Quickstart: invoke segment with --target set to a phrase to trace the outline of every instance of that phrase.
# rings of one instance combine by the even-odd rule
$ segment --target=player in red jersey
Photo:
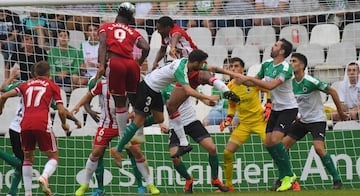
[[[55,172],[58,162],[58,151],[56,138],[52,130],[52,125],[49,113],[49,110],[52,99],[56,102],[63,129],[68,132],[69,126],[66,122],[66,112],[60,94],[60,88],[49,79],[50,75],[50,65],[45,61],[41,61],[34,65],[35,73],[35,79],[29,81],[8,92],[4,93],[0,99],[0,115],[2,111],[7,98],[19,95],[22,96],[24,110],[23,117],[20,125],[22,130],[21,133],[22,148],[24,152],[23,173],[23,177],[26,196],[32,196],[32,165],[34,158],[34,154],[36,143],[38,143],[39,149],[47,155],[48,159],[42,174],[38,180],[40,186],[45,195],[53,195],[48,185],[48,178]],[[36,124],[33,120],[36,119]]]
[[[150,47],[147,41],[136,30],[129,26],[130,22],[134,21],[134,16],[135,9],[134,5],[128,2],[125,2],[120,4],[115,22],[103,24],[98,30],[100,42],[98,54],[99,62],[99,69],[93,81],[97,81],[104,74],[106,69],[106,76],[108,83],[109,91],[113,97],[115,103],[116,117],[120,132],[124,132],[126,128],[126,124],[128,116],[126,104],[127,97],[132,105],[134,105],[137,86],[140,80],[140,67],[148,55]],[[142,52],[140,59],[133,60],[133,50],[135,44]]]

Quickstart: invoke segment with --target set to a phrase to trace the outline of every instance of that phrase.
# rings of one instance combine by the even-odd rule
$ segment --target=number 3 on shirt
[[[30,107],[32,103],[34,107],[38,107],[40,105],[40,101],[42,97],[46,91],[46,89],[45,87],[37,86],[31,86],[33,87],[29,87],[26,91],[27,99],[26,107]],[[37,94],[34,96],[34,100],[32,100],[34,92],[35,93]]]
[[[122,29],[115,29],[114,33],[114,37],[120,42],[122,42],[126,37],[126,32]]]

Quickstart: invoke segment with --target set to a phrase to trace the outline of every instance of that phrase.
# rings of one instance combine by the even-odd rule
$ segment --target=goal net
[[[360,5],[358,1],[345,0],[293,1],[281,6],[266,4],[263,10],[255,9],[255,4],[240,1],[148,1],[130,1],[136,5],[136,20],[133,25],[149,42],[151,47],[149,56],[142,68],[143,75],[150,72],[154,63],[155,55],[161,45],[160,36],[156,30],[156,20],[163,15],[168,15],[174,19],[178,25],[186,29],[199,48],[209,53],[208,64],[223,66],[224,59],[230,57],[239,57],[244,60],[247,74],[256,74],[262,61],[270,58],[271,47],[279,38],[284,38],[292,42],[295,51],[306,55],[309,62],[308,73],[315,76],[337,88],[339,83],[346,76],[346,64],[359,59],[360,39]],[[38,47],[47,52],[37,56],[45,58],[61,71],[69,63],[77,69],[74,73],[82,82],[59,80],[64,101],[70,110],[87,91],[87,80],[95,69],[91,65],[91,58],[86,59],[83,43],[93,39],[93,30],[89,26],[98,26],[105,22],[114,21],[119,3],[111,0],[95,1],[90,0],[58,1],[49,0],[40,2],[1,0],[0,5],[0,42],[2,47],[0,55],[0,82],[5,81],[14,66],[29,66],[32,61],[23,51],[26,44],[23,39],[26,29],[30,29],[34,40],[33,48]],[[72,136],[66,137],[62,130],[57,113],[54,117],[54,130],[58,138],[59,150],[59,167],[49,181],[50,187],[56,195],[71,195],[83,183],[85,163],[91,151],[96,124],[83,110],[76,116],[86,124],[82,129],[78,129],[70,122],[73,132]],[[346,122],[334,122],[329,118],[329,127],[326,136],[326,147],[338,169],[346,189],[360,189],[360,148],[357,144],[360,140],[360,125],[357,119]],[[257,135],[252,135],[245,145],[241,146],[235,155],[234,164],[233,181],[236,191],[248,191],[267,190],[272,184],[277,175],[273,162]],[[182,193],[185,182],[174,169],[168,150],[168,135],[161,134],[157,124],[145,129],[147,142],[142,146],[150,166],[150,172],[154,179],[154,183],[162,193]],[[307,136],[290,150],[291,163],[303,189],[331,189],[332,179],[322,164],[313,147],[311,136]],[[104,161],[105,169],[104,179],[105,191],[110,195],[137,193],[137,184],[131,168],[129,159],[125,159],[124,168],[120,169],[116,167],[108,153],[105,153]],[[212,192],[216,190],[211,185],[211,172],[206,151],[191,140],[194,149],[191,153],[184,156],[183,160],[194,180],[194,192]],[[15,114],[18,97],[7,101],[1,118],[0,133],[5,136],[0,138],[0,149],[12,154],[10,141],[8,137],[8,127]],[[229,137],[229,132],[220,133],[218,125],[207,126],[216,145],[220,163],[219,176],[223,180],[223,152]],[[0,193],[6,193],[9,189],[13,169],[3,162],[0,166]],[[47,157],[37,151],[35,157],[33,179],[33,193],[41,193],[35,180],[39,177]],[[64,29],[69,33],[68,43],[75,53],[63,53],[54,51],[63,41],[59,33]],[[198,103],[195,106],[199,120],[203,120],[212,108]],[[7,39],[14,29],[18,32],[16,37],[8,42],[10,48],[4,48],[3,38]],[[324,104],[331,109],[335,107],[332,99],[324,95]],[[198,89],[204,93],[211,93],[211,86],[203,86]],[[90,184],[91,191],[98,186],[94,175]],[[94,100],[92,104],[94,109],[99,109],[98,100]],[[19,194],[24,194],[23,183],[19,187]],[[1,13],[5,9],[7,18],[2,20]],[[160,63],[164,63],[172,57],[165,56]],[[139,50],[135,49],[134,56],[139,55]],[[25,76],[29,70],[20,70]],[[111,145],[115,146],[118,141],[112,141]]]

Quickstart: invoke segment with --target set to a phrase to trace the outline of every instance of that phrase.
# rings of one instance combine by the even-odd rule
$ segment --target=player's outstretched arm
[[[19,76],[20,72],[20,68],[18,67],[14,67],[10,74],[9,78],[4,81],[0,88],[1,93],[2,92],[6,92],[6,87],[11,84],[12,84],[15,79]]]
[[[191,96],[203,101],[208,100],[211,106],[216,105],[216,104],[220,98],[218,95],[214,95],[208,96],[200,93],[195,90],[189,85],[183,85],[183,88],[187,96]]]
[[[338,95],[338,94],[334,88],[330,87],[328,90],[328,94],[330,94],[332,98],[337,109],[337,111],[340,117],[343,121],[349,120],[349,116],[347,115],[346,114],[344,111]]]
[[[150,48],[149,44],[144,38],[140,38],[137,43],[137,47],[142,50],[142,54],[140,58],[136,60],[138,61],[136,62],[138,62],[140,66],[143,64],[149,53]]]
[[[5,93],[1,95],[0,100],[0,115],[2,114],[3,108],[6,102],[6,101],[9,97],[13,97],[17,96],[17,92],[14,88],[13,90],[6,92]]]
[[[91,92],[87,92],[87,94],[83,96],[81,100],[77,103],[71,111],[71,113],[72,113],[76,114],[79,110],[81,107],[82,106],[86,104],[86,103],[90,103],[91,99],[92,101],[93,95],[92,96]]]
[[[58,112],[61,122],[62,125],[61,125],[64,131],[67,132],[68,132],[70,127],[67,123],[66,121],[66,117],[67,115],[66,110],[63,105],[64,104],[60,103],[58,105],[57,103]]]

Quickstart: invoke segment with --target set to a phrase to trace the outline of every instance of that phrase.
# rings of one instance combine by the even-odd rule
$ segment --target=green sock
[[[19,184],[22,178],[22,168],[20,167],[17,168],[16,167],[12,176],[11,183],[11,185],[8,193],[12,195],[17,195],[18,187]]]
[[[139,128],[140,127],[136,127],[138,126],[132,122],[128,127],[127,125],[127,127],[124,134],[121,139],[117,147],[118,152],[122,152],[122,151],[124,147],[131,139],[135,134],[136,132]]]
[[[209,155],[208,159],[211,169],[212,180],[213,179],[217,179],[218,177],[218,169],[219,165],[218,156],[216,155]]]
[[[16,157],[10,154],[9,154],[4,151],[0,149],[0,158],[1,158],[13,167],[15,168],[23,166],[22,165],[22,161]]]
[[[322,162],[328,171],[332,176],[333,177],[333,181],[336,181],[341,180],[334,163],[332,159],[331,160],[331,156],[327,153],[324,157],[321,157]]]
[[[104,176],[104,168],[103,157],[101,157],[98,161],[98,165],[95,171],[95,175],[98,183],[98,189],[103,190],[104,190],[104,186],[103,182]]]
[[[277,159],[276,155],[275,146],[269,146],[271,147],[266,147],[266,148],[268,151],[270,155],[274,161],[275,167],[279,168],[278,169],[278,175],[279,179],[282,179],[284,175],[283,173],[284,173],[282,169],[282,168],[279,167],[278,159]]]
[[[143,186],[142,181],[142,176],[140,172],[137,167],[136,163],[136,159],[135,158],[130,151],[127,151],[128,154],[130,159],[132,168],[134,172],[134,175],[136,179],[138,186],[138,187],[142,187]]]
[[[144,123],[144,127],[146,127],[150,126],[155,123],[154,120],[153,115],[148,115],[150,116],[147,116]]]
[[[275,156],[278,160],[279,168],[281,168],[283,172],[283,175],[279,177],[281,179],[286,176],[293,176],[293,172],[292,171],[290,162],[288,153],[287,152],[283,143],[281,142],[280,142],[272,147],[276,148],[275,149]]]
[[[192,177],[188,174],[187,169],[185,165],[181,160],[179,164],[180,165],[174,165],[174,167],[179,174],[187,180],[190,180],[191,178]]]

